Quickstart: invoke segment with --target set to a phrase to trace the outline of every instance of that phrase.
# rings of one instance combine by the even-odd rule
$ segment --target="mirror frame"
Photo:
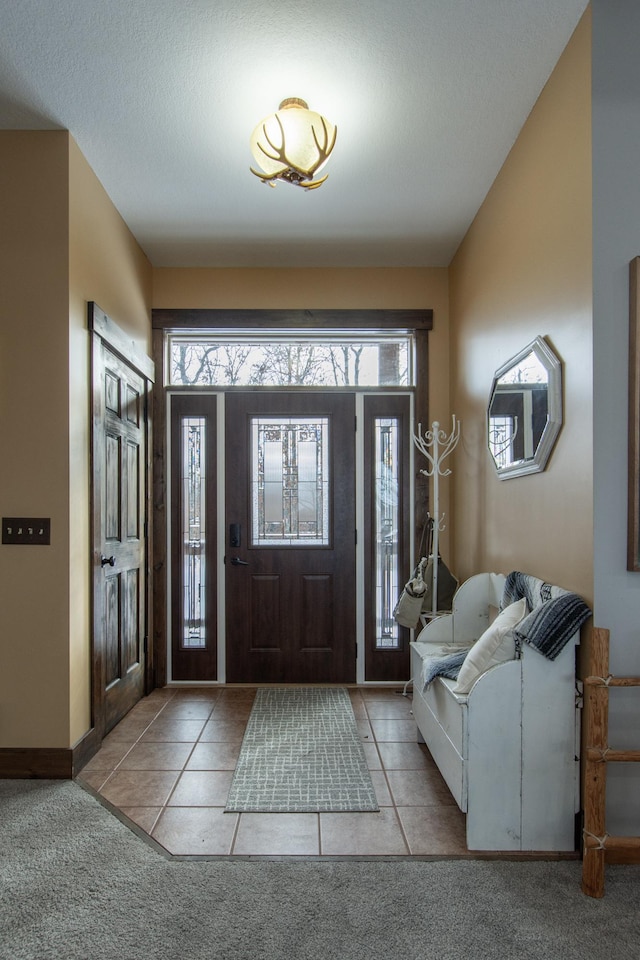
[[[487,411],[487,448],[499,480],[504,480],[544,471],[562,426],[563,420],[562,387],[562,362],[544,339],[538,336],[518,353],[503,364],[495,373],[491,389]],[[516,461],[505,467],[498,467],[489,444],[490,415],[491,407],[498,383],[501,377],[527,357],[532,352],[548,373],[548,409],[547,420],[533,457]]]

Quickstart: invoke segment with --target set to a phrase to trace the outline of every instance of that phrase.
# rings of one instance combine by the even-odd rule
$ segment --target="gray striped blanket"
[[[526,642],[550,660],[554,660],[573,635],[591,615],[591,610],[579,595],[544,582],[532,576],[515,571],[507,575],[501,605],[502,609],[524,596],[531,612],[514,628],[516,643]]]
[[[433,656],[425,657],[422,666],[422,690],[438,676],[446,677],[453,680],[457,679],[459,672],[468,652],[468,648],[464,648],[453,653],[438,657]]]

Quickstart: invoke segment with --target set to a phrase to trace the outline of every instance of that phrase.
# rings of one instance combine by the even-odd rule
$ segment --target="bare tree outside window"
[[[170,383],[176,385],[229,386],[317,386],[340,387],[377,386],[410,386],[410,336],[370,337],[349,341],[292,334],[291,340],[259,338],[198,338],[173,335],[169,337]]]
[[[251,351],[250,346],[232,344],[177,342],[171,348],[171,382],[187,385],[203,384],[208,385],[244,385],[243,370]]]
[[[265,346],[261,360],[253,366],[250,383],[256,385],[293,385],[300,386],[321,385],[325,383],[324,374],[324,359],[316,347],[303,344],[292,344],[275,343]]]
[[[360,359],[364,348],[364,344],[344,344],[329,347],[329,353],[334,385],[341,386],[359,385],[360,379]]]

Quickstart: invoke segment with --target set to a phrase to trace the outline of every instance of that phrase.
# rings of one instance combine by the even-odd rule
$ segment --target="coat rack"
[[[448,437],[441,428],[438,421],[434,421],[430,430],[426,431],[422,435],[422,424],[418,423],[418,433],[413,436],[415,446],[426,458],[429,464],[428,468],[419,471],[428,478],[433,477],[433,510],[427,515],[433,517],[433,554],[432,611],[433,615],[437,615],[438,601],[438,570],[439,548],[439,533],[445,529],[444,513],[440,517],[439,506],[439,478],[451,475],[451,470],[442,466],[445,459],[453,452],[460,438],[460,422],[452,415],[452,430]]]

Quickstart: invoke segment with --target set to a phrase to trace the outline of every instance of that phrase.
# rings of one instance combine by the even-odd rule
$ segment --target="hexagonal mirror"
[[[500,367],[495,373],[488,408],[488,445],[499,479],[507,479],[544,470],[562,425],[562,381],[561,361],[542,337],[538,337]]]

